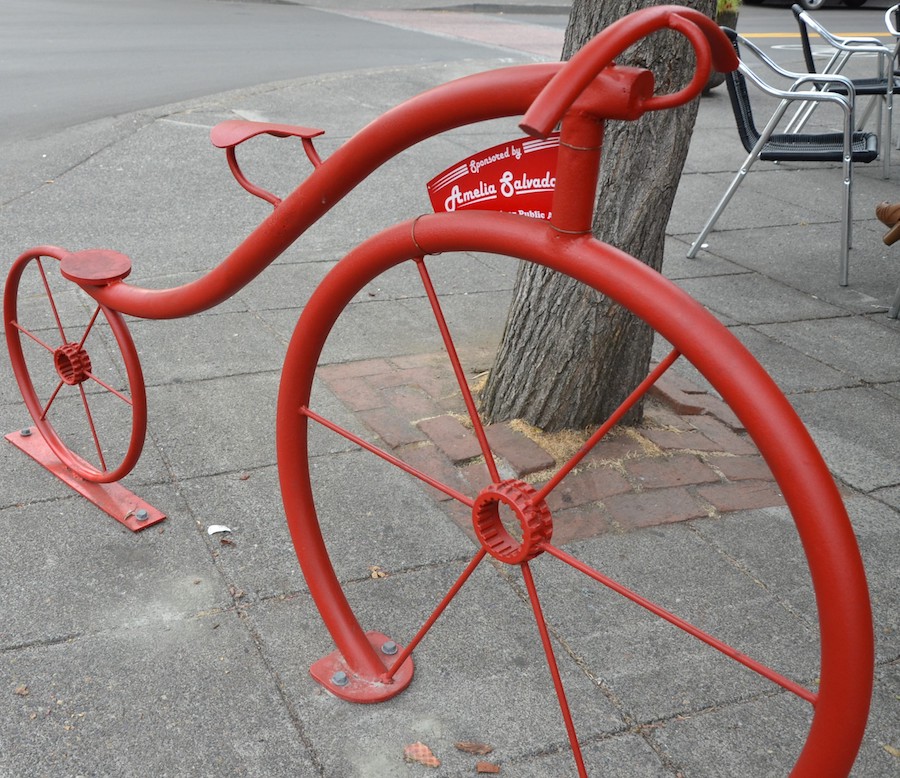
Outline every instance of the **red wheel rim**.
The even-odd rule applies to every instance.
[[[88,481],[103,483],[118,481],[131,471],[139,458],[145,437],[147,416],[146,393],[138,355],[126,323],[120,313],[95,303],[86,325],[73,326],[64,322],[56,299],[60,293],[52,288],[55,282],[42,261],[43,256],[57,261],[67,253],[54,247],[39,247],[20,256],[13,265],[7,277],[4,298],[4,321],[8,348],[15,378],[35,427],[61,462],[80,477]],[[106,324],[121,358],[119,364],[124,371],[127,388],[123,391],[113,387],[112,380],[96,375],[90,353],[100,321]],[[32,331],[28,323],[19,321],[19,300],[23,278],[31,267],[38,276],[43,295],[46,299],[44,314],[52,324],[48,334],[40,330]],[[129,429],[127,444],[111,447],[104,435],[102,414],[94,408],[108,397],[114,404],[123,403]],[[40,396],[33,374],[36,368],[33,356],[31,369],[22,343],[36,344],[37,350],[52,367],[52,371],[44,371],[56,385],[52,390],[42,386],[47,396]],[[77,432],[61,434],[58,430],[63,415],[56,410],[66,392],[76,395],[80,419],[71,420]],[[66,440],[83,437],[86,442],[78,452]]]
[[[397,264],[423,254],[470,251],[504,254],[557,269],[619,301],[646,321],[706,376],[715,376],[714,385],[742,421],[768,463],[792,511],[812,576],[820,622],[821,680],[816,693],[771,673],[765,675],[813,704],[813,723],[792,775],[816,776],[849,772],[863,735],[871,694],[874,657],[870,603],[860,556],[841,497],[816,447],[784,396],[750,354],[717,320],[683,292],[644,265],[618,251],[590,239],[561,236],[539,222],[493,214],[469,213],[431,216],[387,230],[356,249],[331,272],[307,304],[290,345],[279,396],[278,451],[282,488],[290,531],[312,595],[341,654],[360,675],[383,676],[384,665],[366,650],[367,642],[331,565],[315,512],[306,449],[309,419],[330,425],[308,407],[317,361],[328,334],[341,312],[366,282]],[[564,553],[547,542],[543,549],[571,564]],[[484,546],[469,566],[474,569],[488,551]],[[521,564],[529,589],[533,589],[525,559]],[[570,733],[573,749],[577,752],[577,739]],[[752,661],[745,665],[759,671]]]

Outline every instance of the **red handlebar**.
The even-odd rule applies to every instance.
[[[650,97],[642,105],[644,111],[665,109],[684,104],[698,95],[706,84],[710,70],[714,67],[718,72],[728,72],[738,68],[738,60],[733,47],[712,19],[693,9],[672,5],[644,9],[628,15],[603,30],[574,55],[540,93],[523,117],[520,127],[530,135],[544,137],[552,131],[566,112],[597,75],[633,44],[655,31],[668,28],[679,32],[689,40],[694,50],[698,67],[690,83],[675,93]]]

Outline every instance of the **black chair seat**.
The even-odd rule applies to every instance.
[[[852,79],[854,90],[857,96],[885,95],[887,87],[887,78],[859,78],[857,79]],[[848,90],[840,84],[835,84],[828,87],[829,91],[833,91],[842,94],[847,94]],[[892,89],[894,93],[900,92],[900,82],[894,77]]]
[[[759,159],[771,161],[841,162],[843,158],[843,133],[825,133],[823,134],[773,134],[763,147],[759,154]],[[853,162],[866,163],[874,161],[878,155],[878,139],[873,133],[861,132],[854,132],[852,137],[851,154]]]

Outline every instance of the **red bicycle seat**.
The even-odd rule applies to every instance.
[[[229,120],[214,126],[209,134],[213,145],[219,148],[228,148],[236,146],[245,141],[260,134],[270,134],[276,137],[299,137],[305,139],[310,139],[324,134],[324,130],[290,125],[244,120]]]

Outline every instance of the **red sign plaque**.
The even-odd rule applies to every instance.
[[[556,180],[556,164],[559,141],[559,134],[553,134],[546,139],[520,139],[501,144],[477,153],[442,172],[426,185],[433,208],[438,212],[449,212],[468,209],[504,211],[541,219],[550,219],[553,193]]]

